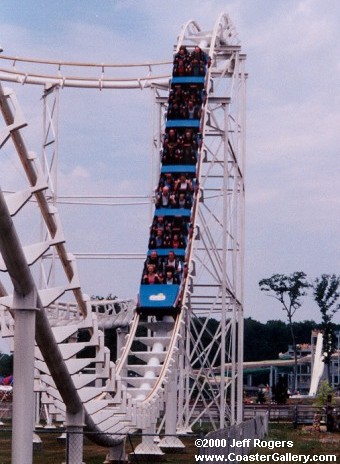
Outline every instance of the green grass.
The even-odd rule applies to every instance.
[[[293,442],[294,446],[290,448],[286,446],[282,448],[273,450],[269,450],[265,448],[256,448],[252,454],[259,452],[262,454],[270,454],[274,452],[278,452],[281,454],[288,452],[295,454],[302,454],[315,455],[336,454],[338,461],[340,457],[340,433],[323,433],[312,430],[312,427],[299,427],[295,430],[291,424],[270,424],[269,430],[269,434],[266,440],[289,440]]]

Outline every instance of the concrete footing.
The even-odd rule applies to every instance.
[[[123,464],[128,463],[125,453],[125,440],[118,445],[109,449],[105,459],[104,464]]]
[[[185,446],[181,441],[180,439],[175,436],[167,436],[162,439],[161,440],[158,445],[165,453],[184,453],[185,451]]]
[[[129,453],[129,462],[161,462],[165,461],[165,455],[158,445],[153,442],[153,436],[147,436],[143,438],[143,442],[141,443],[135,448],[134,453]]]

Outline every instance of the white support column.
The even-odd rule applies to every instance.
[[[186,383],[187,379],[186,372],[187,358],[186,353],[187,345],[186,347],[187,339],[186,337],[187,333],[187,324],[189,324],[188,311],[186,307],[182,309],[186,312],[185,313],[181,330],[181,335],[179,345],[179,352],[178,363],[179,367],[178,384],[177,415],[179,422],[176,429],[183,433],[191,432],[191,429],[187,430],[185,424],[185,416],[184,411],[186,407],[187,401],[189,401],[189,393],[186,388]]]
[[[84,412],[80,411],[79,413],[75,414],[71,414],[66,411],[66,423],[67,445],[66,454],[67,452],[67,457],[66,462],[69,464],[83,464],[83,439],[84,417]]]
[[[121,326],[123,327],[119,327],[116,329],[117,339],[117,349],[116,356],[117,354],[117,359],[120,358],[121,354],[121,351],[125,344],[125,338],[129,331],[127,326]]]
[[[171,373],[169,377],[167,388],[165,408],[165,436],[160,442],[158,446],[163,450],[167,452],[174,452],[175,449],[177,452],[185,449],[185,445],[176,437],[177,413],[178,408],[176,407],[178,399],[178,387],[177,362],[173,367]]]
[[[40,419],[40,402],[41,396],[40,392],[35,392],[35,413],[34,426],[41,426]]]
[[[191,351],[190,349],[191,345],[191,341],[190,337],[191,333],[191,324],[193,323],[190,315],[187,310],[186,319],[186,327],[185,325],[186,332],[186,336],[185,340],[186,344],[185,371],[185,408],[184,412],[185,422],[185,428],[190,430],[189,419],[189,406],[190,396],[189,391],[190,393],[190,359]]]
[[[117,339],[117,359],[119,359],[120,358],[122,354],[122,350],[125,344],[125,338],[129,331],[128,327],[126,326],[124,327],[119,327],[116,329]],[[123,377],[127,376],[127,371],[126,364],[125,366],[121,371],[121,377]]]
[[[14,291],[13,307],[15,315],[14,346],[14,380],[13,420],[12,424],[13,428],[12,445],[12,464],[31,464],[33,459],[32,455],[33,451],[33,428],[35,407],[34,400],[34,357],[35,335],[35,326],[37,298],[35,289],[26,296],[22,296],[18,292]]]
[[[244,348],[244,314],[243,310],[244,300],[244,264],[245,242],[245,172],[246,142],[246,85],[245,62],[245,56],[240,54],[240,71],[239,75],[240,79],[240,102],[241,114],[240,119],[241,123],[240,138],[240,166],[241,174],[239,180],[239,204],[238,208],[240,217],[239,224],[240,247],[239,264],[240,304],[238,310],[238,378],[237,423],[243,422],[243,370]]]
[[[34,411],[33,428],[34,431],[37,426],[39,427],[40,425],[40,393],[35,391],[34,396]],[[41,447],[42,442],[41,438],[34,432],[33,433],[33,449],[37,449]]]
[[[224,130],[223,143],[224,147],[223,162],[223,184],[222,189],[223,193],[222,212],[222,264],[221,287],[221,353],[220,358],[221,362],[220,381],[220,428],[223,429],[225,425],[225,412],[226,406],[225,383],[225,373],[226,357],[225,353],[226,349],[226,327],[227,299],[227,253],[228,213],[228,115],[229,113],[227,104],[223,104],[224,112]]]
[[[238,315],[238,348],[237,353],[238,357],[237,364],[237,370],[238,374],[237,381],[237,407],[236,420],[239,425],[243,420],[243,366],[244,344],[244,320],[242,308],[239,308]]]

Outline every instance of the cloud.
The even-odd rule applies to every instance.
[[[72,172],[72,176],[76,178],[82,178],[86,179],[89,178],[89,174],[87,170],[80,166],[76,166],[73,170]]]
[[[154,295],[150,295],[149,298],[150,301],[162,301],[166,300],[166,298],[165,294],[161,293]]]

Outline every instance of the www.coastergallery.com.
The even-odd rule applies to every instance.
[[[210,462],[279,462],[283,462],[288,463],[297,462],[307,464],[305,463],[326,462],[336,462],[337,458],[336,455],[314,455],[294,454],[289,452],[282,454],[276,452],[271,454],[266,455],[257,453],[252,455],[237,455],[232,452],[227,455],[213,455],[209,456],[195,455],[195,462],[201,462],[205,463]]]

